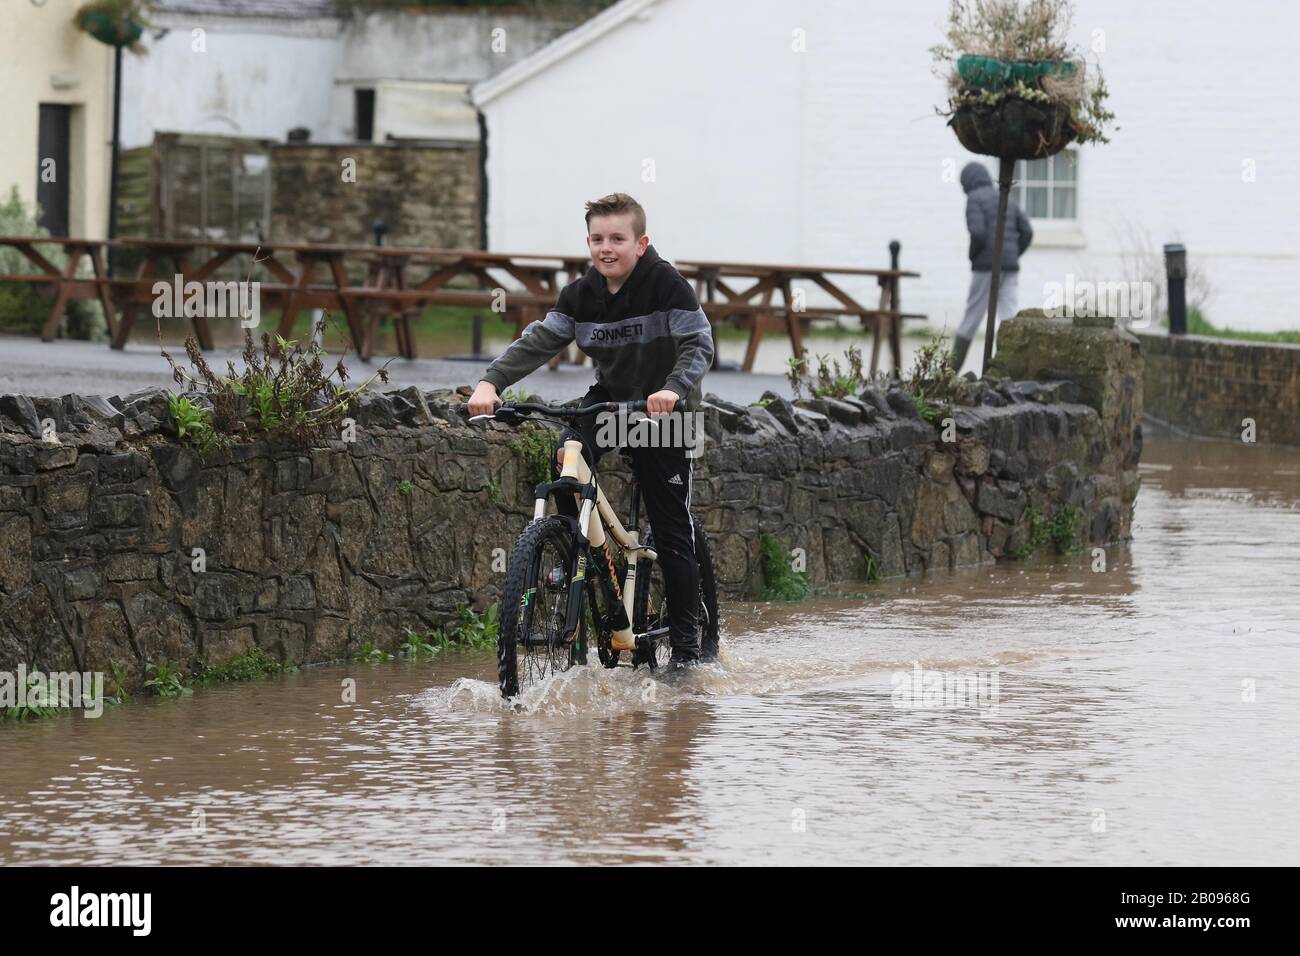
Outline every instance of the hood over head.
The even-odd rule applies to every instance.
[[[992,177],[987,168],[981,163],[972,161],[963,168],[960,175],[960,182],[965,193],[968,194],[979,188],[993,185]]]

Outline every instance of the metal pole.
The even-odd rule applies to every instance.
[[[111,157],[108,235],[109,240],[116,238],[117,230],[117,201],[121,100],[122,45],[116,45],[114,64],[114,97]],[[111,276],[114,272],[114,249],[110,246],[107,253],[107,271]]]
[[[1187,273],[1186,250],[1182,244],[1165,244],[1164,250],[1167,278],[1169,329],[1170,335],[1185,335],[1187,331],[1185,289]]]
[[[992,356],[995,337],[1002,253],[1005,229],[1006,214],[1015,160],[1002,156],[999,168],[999,202],[994,239],[994,246],[991,267],[990,295],[988,309],[982,374],[987,374]]]

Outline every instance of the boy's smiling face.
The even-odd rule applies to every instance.
[[[611,291],[617,291],[634,269],[637,261],[649,244],[648,236],[636,237],[632,212],[591,217],[588,227],[588,243],[594,267],[606,280]]]

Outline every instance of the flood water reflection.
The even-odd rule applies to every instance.
[[[321,667],[255,684],[202,689],[180,702],[146,700],[107,710],[98,721],[72,717],[0,727],[0,860],[7,863],[513,863],[532,862],[1274,864],[1294,862],[1300,842],[1300,745],[1300,452],[1162,439],[1147,443],[1132,546],[1107,548],[1102,572],[1091,553],[893,581],[791,607],[734,603],[724,607],[724,662],[675,679],[590,667],[560,676],[511,711],[498,701],[489,654],[453,653],[425,663]],[[996,680],[996,700],[926,708],[900,692],[919,673]],[[344,679],[356,679],[356,704],[341,700]]]

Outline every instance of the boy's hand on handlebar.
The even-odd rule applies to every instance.
[[[481,415],[492,415],[500,401],[496,387],[488,381],[480,381],[476,387],[468,402],[468,408],[470,416]]]
[[[680,398],[678,394],[672,390],[664,389],[650,395],[646,400],[646,410],[649,415],[673,412],[676,405]]]

